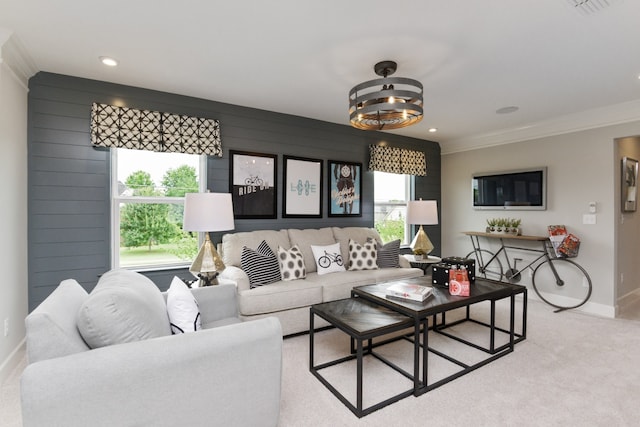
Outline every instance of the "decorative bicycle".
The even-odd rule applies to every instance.
[[[475,260],[476,270],[476,277],[481,277],[492,280],[502,281],[503,277],[511,283],[516,283],[521,280],[523,272],[530,268],[533,288],[540,299],[546,303],[556,308],[555,312],[576,308],[586,303],[592,292],[592,283],[590,277],[584,268],[574,261],[566,258],[557,258],[554,250],[548,237],[532,236],[501,235],[479,232],[465,232],[471,239],[474,250],[467,254],[467,258]],[[513,258],[513,266],[507,252],[507,248],[539,253],[535,259],[522,268],[516,267],[521,258]],[[499,239],[501,248],[495,253],[480,247],[479,237]],[[510,246],[505,244],[504,239],[540,242],[543,250],[528,247]],[[503,251],[507,266],[505,271],[498,255]]]

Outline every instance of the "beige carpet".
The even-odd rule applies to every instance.
[[[321,426],[508,426],[638,426],[640,420],[640,322],[631,320],[613,320],[584,315],[574,311],[555,314],[547,305],[530,300],[527,339],[517,345],[514,352],[471,373],[419,397],[410,396],[360,419],[354,415],[309,372],[309,336],[301,336],[284,340],[283,384],[280,427]],[[365,365],[365,406],[409,388],[411,383],[374,359],[367,357]],[[0,425],[20,427],[20,417],[18,380],[20,373],[19,368],[2,387],[0,394]],[[317,362],[327,361],[348,351],[348,341],[340,331],[333,329],[316,334]],[[326,376],[349,398],[355,397],[355,369],[353,364],[345,364],[326,372]],[[402,366],[411,366],[411,343],[399,342],[379,350]],[[468,360],[474,360],[485,355],[430,335],[430,345],[450,351]],[[453,370],[451,365],[436,357],[429,357],[430,380]],[[485,339],[480,328],[469,325],[456,328],[457,332],[479,342]],[[475,310],[478,317],[487,317],[487,305]]]

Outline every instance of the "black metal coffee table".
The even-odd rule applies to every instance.
[[[405,330],[414,326],[414,320],[396,311],[371,302],[363,298],[350,298],[314,305],[310,309],[310,371],[315,376],[344,404],[357,416],[361,417],[410,395],[414,393],[415,386],[382,401],[363,409],[363,358],[369,355],[376,358],[406,377],[412,380],[418,372],[407,372],[380,355],[374,352],[373,338]],[[341,358],[315,366],[314,357],[314,318],[315,314],[349,335],[351,344],[351,354]],[[351,402],[330,383],[319,371],[325,368],[356,359],[356,401],[355,405]],[[418,339],[418,330],[414,328],[416,336],[414,338]],[[366,346],[362,343],[367,340]]]
[[[396,282],[389,282],[357,287],[352,290],[352,297],[369,301],[409,317],[413,320],[414,332],[411,336],[414,343],[414,395],[420,395],[489,363],[513,351],[515,343],[526,339],[527,291],[525,286],[476,278],[470,289],[469,297],[451,296],[446,288],[433,287],[433,294],[423,304],[386,297],[386,288]],[[428,334],[429,329],[491,355],[476,363],[468,364],[442,352],[429,347]],[[473,322],[488,327],[490,343],[488,349],[447,332],[448,328],[465,321]],[[434,353],[459,366],[460,370],[436,382],[428,384],[428,353]],[[506,298],[510,298],[509,329],[498,328],[495,323],[495,302]],[[488,300],[491,304],[490,323],[486,323],[473,319],[470,315],[470,307],[474,304]],[[515,332],[515,297],[519,294],[523,294],[522,325],[521,333]],[[466,308],[466,318],[447,324],[446,319],[446,312],[460,308]],[[497,330],[509,334],[509,340],[505,345],[495,346],[495,336]],[[424,285],[430,285],[428,278],[416,278],[398,281],[406,283],[416,283]],[[432,327],[427,326],[429,317],[433,318]],[[422,345],[420,341],[420,332],[422,336]],[[419,351],[423,349],[421,358]],[[439,314],[441,319],[436,319]]]

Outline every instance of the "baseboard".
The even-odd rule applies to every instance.
[[[588,301],[583,305],[571,310],[573,311],[580,312],[601,317],[610,318],[616,318],[616,307],[598,303]],[[538,296],[535,292],[528,291],[528,298],[532,300],[539,301],[545,304]],[[573,301],[568,300],[566,304],[571,304]]]
[[[26,348],[26,341],[24,338],[13,351],[3,362],[0,366],[0,386],[4,383],[13,371],[18,365],[21,361],[24,356],[24,351]]]

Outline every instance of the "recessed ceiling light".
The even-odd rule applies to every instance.
[[[432,128],[434,127],[430,128],[429,127],[428,132],[433,133],[437,132],[437,128]]]
[[[115,59],[110,57],[104,56],[99,57],[99,58],[102,63],[107,66],[114,67],[118,65],[118,61]]]
[[[497,110],[496,111],[497,114],[507,114],[515,112],[519,110],[519,107],[515,106],[506,106],[508,107],[503,107]]]

